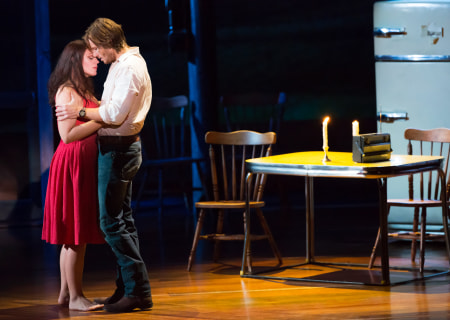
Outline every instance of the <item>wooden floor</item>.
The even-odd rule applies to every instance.
[[[165,216],[161,228],[154,213],[150,212],[139,213],[136,218],[139,227],[142,253],[147,264],[151,283],[154,306],[151,311],[136,311],[130,314],[110,314],[102,310],[93,312],[78,312],[58,307],[56,303],[59,286],[58,249],[54,246],[44,244],[40,239],[40,227],[4,227],[0,229],[0,270],[1,278],[0,320],[11,319],[450,319],[450,289],[449,276],[441,276],[388,287],[363,285],[253,279],[240,277],[240,244],[224,245],[224,260],[219,263],[211,263],[208,243],[201,246],[192,272],[186,272],[187,257],[193,230],[193,223],[181,208]],[[115,266],[112,254],[106,245],[93,245],[88,247],[84,279],[85,294],[90,298],[109,296],[114,291]],[[357,234],[334,237],[332,232],[317,232],[323,241],[317,243],[319,259],[367,264],[374,233],[365,238]],[[293,230],[274,231],[286,264],[302,262],[305,253],[303,231],[302,227]],[[408,242],[390,243],[390,265],[410,266]],[[443,243],[429,243],[427,253],[426,267],[449,267],[445,259]],[[257,270],[276,264],[262,243],[255,248]],[[323,273],[327,268],[320,266],[308,266],[295,271],[308,275]],[[283,235],[298,237],[298,241],[287,240]]]

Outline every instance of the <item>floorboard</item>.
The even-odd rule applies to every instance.
[[[58,247],[45,244],[40,240],[40,226],[2,227],[0,231],[0,271],[1,279],[0,320],[19,319],[446,319],[450,318],[450,278],[446,275],[389,287],[345,284],[240,278],[241,243],[223,245],[223,259],[216,264],[211,261],[210,245],[202,242],[191,273],[186,271],[188,253],[190,248],[193,230],[193,219],[182,206],[168,209],[160,224],[155,210],[148,209],[136,216],[140,236],[142,253],[147,265],[152,288],[154,307],[148,311],[136,311],[125,314],[111,314],[101,310],[93,312],[78,312],[59,307],[56,303],[59,288]],[[317,217],[328,217],[325,221],[317,219],[317,260],[367,264],[376,230],[348,233],[348,222],[338,225],[329,220],[337,211],[329,212],[325,209],[316,208]],[[114,258],[107,245],[90,245],[87,252],[84,279],[84,292],[90,298],[109,296],[114,290],[115,267]],[[284,265],[304,262],[305,249],[302,219],[294,217],[288,213],[283,223],[277,214],[269,211],[266,215],[270,224],[276,226],[274,234],[284,258]],[[426,267],[448,268],[443,242],[427,243]],[[408,242],[398,241],[389,244],[391,265],[410,267]],[[276,262],[270,255],[270,249],[262,243],[255,245],[255,268],[259,270],[275,266]],[[315,276],[329,270],[321,266],[306,266],[299,268],[303,275]],[[319,228],[319,225],[334,225],[334,228]],[[283,273],[292,274],[299,270],[287,270]],[[344,270],[339,274],[345,278],[348,272]],[[351,214],[352,209],[346,208],[345,214]]]

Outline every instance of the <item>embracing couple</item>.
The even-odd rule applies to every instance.
[[[145,310],[153,307],[147,269],[140,253],[138,236],[131,210],[132,180],[142,163],[141,146],[139,135],[150,107],[152,95],[151,83],[146,64],[137,47],[129,47],[121,26],[108,18],[98,18],[88,27],[82,40],[72,41],[65,47],[49,80],[48,87],[50,105],[56,108],[57,125],[61,140],[52,159],[45,202],[42,239],[52,244],[61,245],[60,262],[61,286],[58,303],[72,310],[90,311],[103,308],[109,312],[128,312],[138,308]],[[84,296],[82,289],[82,278],[86,245],[90,243],[103,243],[107,241],[116,257],[117,269],[116,290],[110,297],[91,301]],[[107,65],[111,63],[100,102],[95,97],[92,77],[97,74],[98,58]]]

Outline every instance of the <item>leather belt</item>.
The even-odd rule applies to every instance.
[[[140,138],[139,134],[134,134],[136,135],[126,136],[98,136],[98,142],[102,145],[129,145],[135,142],[140,140]]]

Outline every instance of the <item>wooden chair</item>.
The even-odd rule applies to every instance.
[[[219,132],[211,131],[206,133],[205,140],[209,147],[213,196],[214,200],[197,202],[195,206],[199,211],[198,219],[191,251],[189,257],[187,271],[191,270],[199,240],[215,240],[214,261],[217,261],[219,253],[219,242],[225,240],[244,240],[244,220],[242,224],[242,232],[237,234],[224,234],[224,214],[234,212],[244,215],[246,207],[245,188],[246,179],[245,160],[251,158],[267,156],[271,155],[271,147],[276,141],[276,134],[272,132],[261,133],[245,130],[230,132]],[[250,208],[255,210],[264,234],[254,234],[250,235],[250,241],[255,240],[267,239],[275,256],[281,265],[282,258],[261,209],[265,204],[262,199],[267,175],[257,175],[254,179],[251,194]],[[202,230],[206,212],[217,213],[217,223],[215,233],[202,234]],[[251,262],[250,253],[248,252],[247,266],[251,269]]]
[[[161,216],[164,203],[164,197],[170,193],[183,193],[186,206],[191,212],[193,207],[191,203],[193,189],[192,186],[191,174],[192,166],[195,165],[203,184],[202,191],[206,192],[201,167],[201,162],[206,160],[199,157],[192,157],[190,147],[190,119],[189,100],[184,94],[172,97],[164,98],[154,97],[151,108],[148,114],[144,128],[141,133],[143,160],[141,167],[140,184],[137,192],[135,204],[135,212],[139,209],[145,193],[155,193],[154,188],[150,188],[150,180],[154,177],[151,173],[152,170],[157,173],[156,192],[158,199],[158,210],[159,216]],[[170,189],[163,177],[172,178],[172,183]]]
[[[220,106],[224,119],[225,131],[247,130],[251,130],[259,132],[274,132],[279,136],[280,128],[285,109],[286,95],[284,92],[271,93],[267,92],[252,92],[248,93],[224,95],[220,97]]]
[[[257,91],[253,92],[221,95],[219,102],[219,115],[223,117],[222,121],[223,125],[224,131],[249,130],[260,132],[275,132],[279,141],[283,134],[281,127],[285,111],[285,107],[287,98],[285,92],[270,92]],[[289,211],[291,206],[282,177],[276,176],[273,179],[273,187],[276,191],[280,199],[281,206],[284,210]],[[276,144],[271,149],[276,150],[277,146]]]
[[[389,236],[401,239],[408,239],[412,240],[411,249],[411,260],[414,264],[416,254],[417,240],[420,242],[419,272],[423,273],[425,256],[425,241],[441,238],[444,238],[444,235],[426,232],[427,208],[434,207],[442,207],[442,200],[440,197],[440,181],[437,172],[428,172],[408,176],[408,189],[409,197],[406,199],[387,199],[388,211],[393,206],[413,208],[413,231],[390,233]],[[450,129],[443,128],[428,130],[406,129],[404,135],[408,142],[407,154],[412,155],[414,146],[419,148],[420,155],[439,155],[445,158],[443,171],[444,170],[446,182],[446,199],[449,200],[450,181],[448,172],[449,170],[450,146]],[[372,253],[370,257],[369,268],[373,267],[376,251],[380,238],[379,230]],[[415,196],[415,192],[414,187],[418,187],[414,183],[414,178],[419,179],[419,197]],[[420,229],[419,226],[419,212],[420,214]]]

